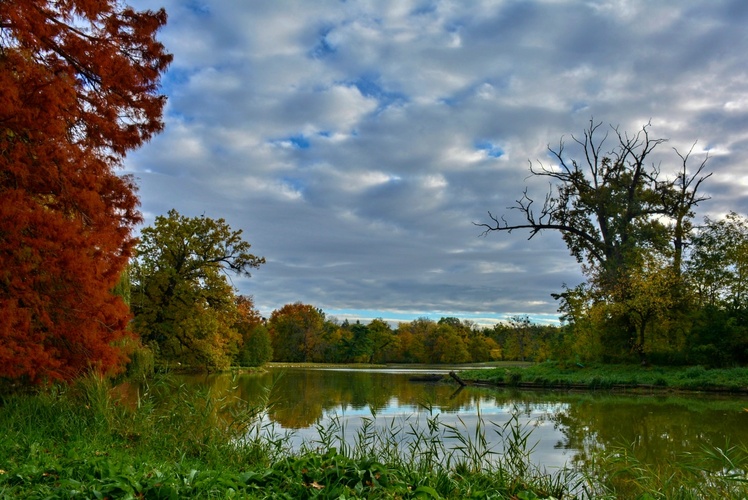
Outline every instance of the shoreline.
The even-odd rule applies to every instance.
[[[552,362],[546,362],[522,368],[515,368],[480,370],[468,370],[460,372],[461,378],[470,385],[486,387],[512,388],[533,390],[544,389],[582,391],[601,391],[643,393],[699,393],[722,394],[748,394],[748,367],[706,369],[700,366],[680,367],[643,367],[636,365],[575,365],[571,366]]]

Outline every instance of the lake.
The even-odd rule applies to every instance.
[[[638,458],[647,464],[668,464],[687,453],[700,451],[704,446],[748,445],[748,399],[744,396],[649,394],[612,394],[608,392],[526,391],[479,387],[461,387],[453,382],[413,382],[412,377],[434,373],[448,374],[449,368],[421,369],[398,367],[378,369],[315,368],[272,368],[261,374],[179,376],[184,383],[211,387],[215,396],[233,395],[250,402],[262,402],[267,396],[270,405],[264,418],[266,426],[276,435],[288,434],[288,443],[297,449],[303,442],[312,447],[325,441],[318,430],[335,428],[334,439],[338,446],[341,438],[352,444],[363,425],[383,430],[398,428],[397,437],[406,447],[418,432],[428,431],[428,421],[438,420],[445,445],[459,445],[461,441],[454,434],[456,430],[474,441],[477,427],[488,448],[500,453],[507,423],[513,422],[524,431],[531,431],[528,440],[532,462],[549,470],[580,465],[591,460],[595,453],[621,445],[631,445]]]

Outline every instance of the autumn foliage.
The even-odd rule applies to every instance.
[[[125,358],[117,344],[127,335],[128,309],[111,291],[128,261],[134,242],[130,231],[140,218],[133,179],[115,174],[126,153],[139,146],[164,127],[161,120],[164,97],[158,94],[159,78],[172,58],[154,36],[167,20],[164,10],[139,12],[111,0],[94,1],[76,0],[55,1],[17,0],[0,2],[0,318],[0,377],[34,381],[70,379],[88,369],[116,370]]]
[[[235,290],[228,277],[229,272],[249,277],[250,271],[265,263],[265,259],[249,253],[251,245],[242,239],[242,230],[235,231],[222,219],[183,216],[171,209],[167,215],[157,217],[153,226],[143,229],[132,271],[133,284],[131,305],[135,314],[133,326],[143,342],[154,348],[158,362],[203,367],[207,370],[228,368],[244,341],[244,328],[251,329],[261,321],[250,298],[237,300]]]

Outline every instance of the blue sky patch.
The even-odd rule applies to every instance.
[[[289,137],[290,143],[295,147],[299,149],[307,149],[310,147],[310,143],[308,139],[302,135],[297,135]]]
[[[480,141],[475,144],[476,149],[483,151],[490,157],[494,158],[498,158],[504,155],[504,150],[500,147],[494,144],[489,141]]]
[[[327,27],[319,31],[318,38],[318,42],[310,52],[311,58],[320,59],[329,56],[337,52],[337,48],[328,42],[328,36],[333,29],[334,28]]]
[[[294,190],[300,192],[302,192],[306,186],[303,181],[303,180],[297,177],[288,176],[284,176],[280,179],[284,184],[288,186]]]
[[[427,2],[411,10],[410,14],[411,16],[428,15],[436,13],[437,9],[436,5],[432,3]]]
[[[282,138],[274,139],[267,141],[271,144],[275,146],[279,146],[285,148],[289,148],[298,149],[302,150],[309,149],[311,145],[309,139],[302,134],[294,135]]]
[[[205,4],[196,0],[189,0],[186,4],[187,9],[189,9],[192,13],[197,15],[200,17],[206,17],[210,16],[211,12],[209,7]]]
[[[402,102],[407,102],[408,98],[404,93],[386,90],[381,84],[380,79],[378,75],[363,75],[354,80],[346,82],[349,85],[356,87],[363,96],[376,99],[380,104],[380,109],[387,107],[393,103]]]

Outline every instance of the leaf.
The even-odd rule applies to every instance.
[[[420,486],[414,490],[413,494],[417,497],[423,497],[427,496],[431,498],[439,499],[442,498],[434,488],[429,486]]]

